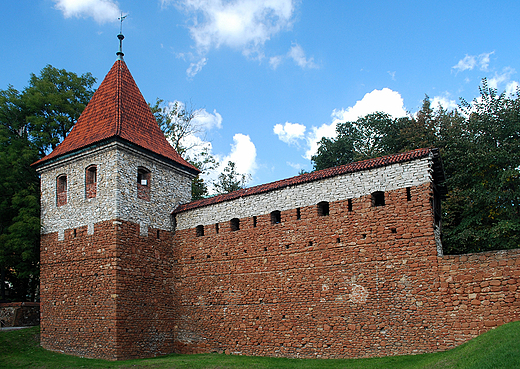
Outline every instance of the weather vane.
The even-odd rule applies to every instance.
[[[122,42],[124,38],[124,36],[122,33],[122,25],[124,20],[127,16],[128,14],[123,16],[123,14],[121,11],[121,15],[118,19],[120,20],[120,32],[117,36],[120,42],[119,51],[115,54],[118,56],[118,60],[123,60],[124,53],[122,51]]]
[[[123,22],[128,15],[128,14],[123,16],[123,14],[121,11],[121,16],[117,19],[120,20],[120,34],[122,34],[122,26]]]

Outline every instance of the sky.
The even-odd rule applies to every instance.
[[[382,111],[397,117],[416,113],[427,94],[435,105],[453,110],[463,97],[468,102],[478,96],[482,78],[499,91],[514,92],[519,85],[520,55],[520,1],[444,0],[433,1],[263,0],[5,0],[0,3],[2,34],[0,38],[0,90],[11,85],[20,91],[27,86],[31,73],[38,74],[47,64],[79,74],[90,72],[97,80],[97,88],[115,61],[122,16],[126,16],[122,24],[124,59],[146,101],[154,103],[158,97],[167,103],[180,102],[196,111],[195,124],[202,129],[188,139],[199,148],[206,146],[221,164],[220,171],[228,161],[234,161],[239,172],[251,174],[250,186],[295,176],[302,170],[312,171],[311,158],[321,137],[334,137],[336,123],[354,120],[371,112]]]

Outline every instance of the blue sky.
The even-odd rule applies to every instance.
[[[470,100],[477,96],[481,79],[485,77],[500,91],[514,91],[518,85],[520,65],[520,1],[403,1],[183,0],[118,1],[110,0],[20,0],[1,2],[2,28],[0,63],[0,88],[5,89],[10,84],[20,90],[26,86],[31,72],[36,74],[48,64],[80,74],[90,71],[100,83],[116,59],[120,13],[128,15],[123,24],[125,60],[146,100],[153,103],[157,99],[186,102],[199,111],[197,122],[205,131],[190,139],[208,146],[220,162],[235,161],[240,172],[251,173],[253,185],[297,175],[300,169],[312,170],[310,158],[321,136],[333,136],[336,122],[351,120],[374,111],[385,111],[395,116],[417,112],[426,93],[436,104],[441,103],[447,108],[454,108],[461,97]]]

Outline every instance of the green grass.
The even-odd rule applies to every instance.
[[[149,368],[212,368],[216,369],[237,368],[366,368],[476,368],[482,369],[493,368],[520,368],[520,321],[504,325],[488,332],[454,349],[439,353],[366,359],[295,359],[260,357],[253,357],[218,354],[180,355],[174,354],[151,359],[133,360],[114,362],[92,359],[87,359],[46,351],[39,346],[39,327],[20,330],[0,332],[0,368]]]

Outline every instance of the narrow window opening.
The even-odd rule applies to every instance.
[[[385,206],[385,193],[382,191],[377,191],[372,193],[372,206],[374,207],[381,206]]]
[[[86,198],[95,198],[97,194],[97,167],[96,165],[92,165],[86,168],[85,179],[85,184]]]
[[[219,232],[219,223],[216,223],[215,226],[215,233],[218,234]]]
[[[411,188],[409,187],[407,187],[406,190],[407,201],[411,201],[412,197],[411,196]]]
[[[279,211],[274,211],[272,212],[271,213],[271,224],[277,224],[281,223],[281,212]]]
[[[321,201],[323,202],[318,203],[318,215],[321,216],[328,216],[330,212],[329,211],[329,203],[325,201]]]
[[[156,233],[156,238],[159,239],[160,239],[160,230],[157,230]]]
[[[257,227],[257,216],[253,216],[253,227]]]
[[[264,247],[264,251],[267,251],[268,250],[267,247]]]
[[[313,246],[313,242],[311,241],[309,241],[308,244],[309,247]]]
[[[391,233],[395,233],[393,234],[397,233],[397,232],[396,228],[391,228]]]
[[[67,202],[67,176],[65,175],[60,175],[57,179],[57,206],[62,206],[66,204]]]
[[[348,211],[351,212],[352,212],[352,199],[348,199],[347,201]]]
[[[171,228],[172,234],[175,234],[177,225],[176,215],[174,214],[172,214],[171,217]]]
[[[73,237],[76,238],[77,236],[77,229],[73,229]]]
[[[150,201],[151,176],[151,172],[147,169],[143,167],[139,167],[137,175],[137,186],[138,198],[143,200]]]
[[[296,210],[296,219],[299,220],[301,219],[301,208],[298,207]]]
[[[191,256],[191,260],[194,260],[196,258],[193,256]]]
[[[202,225],[198,225],[196,228],[196,236],[199,237],[204,236],[204,226]]]
[[[238,231],[240,228],[240,222],[238,218],[233,218],[232,220],[231,218],[230,225],[231,231]]]

